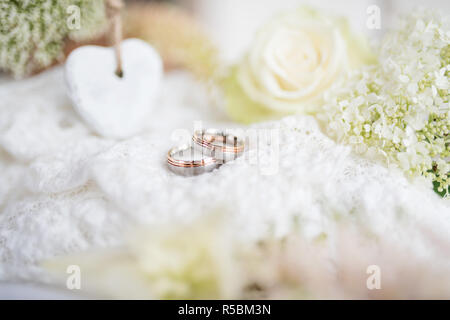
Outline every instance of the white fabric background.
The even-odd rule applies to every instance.
[[[242,242],[268,235],[282,236],[293,229],[310,239],[326,234],[328,244],[332,246],[338,218],[351,222],[369,234],[391,241],[393,245],[411,249],[420,257],[445,265],[449,263],[450,229],[450,203],[438,197],[428,186],[408,181],[398,172],[354,156],[347,147],[338,145],[322,134],[313,118],[295,117],[254,126],[259,129],[278,128],[280,136],[278,173],[271,175],[262,175],[258,166],[250,163],[245,156],[211,173],[188,178],[175,175],[168,170],[165,163],[166,151],[175,143],[170,139],[175,130],[182,128],[192,133],[194,120],[203,120],[206,125],[228,126],[220,112],[212,107],[204,88],[184,73],[171,73],[165,77],[158,107],[148,121],[148,126],[142,134],[124,141],[107,140],[93,134],[73,111],[65,93],[62,69],[56,68],[39,76],[1,86],[0,92],[0,280],[44,282],[48,280],[39,265],[41,261],[57,256],[102,247],[120,245],[136,224],[158,225],[162,223],[174,224],[222,211]],[[262,143],[258,148],[262,162],[268,159],[272,146]],[[251,149],[246,156],[256,151]]]
[[[412,248],[417,255],[428,259],[435,264],[448,264],[450,240],[450,205],[426,187],[407,181],[401,174],[353,156],[348,148],[336,144],[323,135],[312,118],[292,118],[279,122],[259,125],[258,128],[281,128],[281,138],[279,172],[272,176],[262,176],[257,167],[242,159],[203,176],[188,178],[174,176],[165,166],[165,154],[172,144],[171,135],[179,129],[192,131],[195,120],[202,120],[205,126],[233,127],[218,110],[212,107],[204,88],[185,74],[175,73],[166,76],[159,104],[142,135],[125,141],[106,140],[93,134],[73,111],[66,96],[61,68],[56,69],[25,81],[13,82],[3,77],[0,81],[0,281],[46,282],[47,278],[39,266],[40,261],[59,255],[121,244],[128,231],[136,224],[176,223],[218,211],[225,213],[236,227],[236,236],[249,240],[270,233],[280,236],[295,228],[311,239],[322,233],[328,234],[328,243],[332,245],[336,214],[341,215],[377,237],[388,239],[396,246]],[[206,26],[222,50],[223,57],[230,62],[240,57],[248,45],[255,30],[278,10],[295,7],[309,1],[273,0],[182,0],[182,4],[191,9]],[[365,32],[365,10],[370,3],[382,7],[382,30],[371,32],[376,36],[388,29],[394,15],[421,4],[420,0],[372,1],[349,0],[343,1],[320,1],[308,2],[348,16],[355,27]],[[68,294],[27,285],[0,284],[0,298],[73,298]],[[427,1],[428,6],[450,10],[450,1]],[[261,146],[262,160],[270,151],[270,147]]]

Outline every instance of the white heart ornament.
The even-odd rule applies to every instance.
[[[69,96],[75,109],[88,125],[100,135],[111,138],[126,138],[142,131],[146,124],[150,119],[150,114],[154,106],[158,94],[163,72],[163,62],[155,49],[144,41],[137,39],[127,39],[121,43],[123,78],[118,77],[115,73],[116,67],[116,60],[113,48],[107,48],[96,46],[84,46],[73,51],[69,56],[65,65],[65,73]]]

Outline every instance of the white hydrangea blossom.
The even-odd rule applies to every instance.
[[[67,37],[78,40],[88,38],[93,35],[94,31],[102,29],[105,20],[104,5],[103,0],[23,0],[19,1],[5,0],[0,0],[0,69],[11,72],[16,76],[22,76],[50,65],[57,59],[62,58],[63,42]],[[77,6],[80,10],[80,30],[70,30],[68,23],[71,13],[68,6]]]
[[[402,20],[398,30],[388,35],[382,42],[378,64],[360,69],[326,95],[325,113],[329,132],[341,141],[352,144],[358,152],[374,157],[381,155],[389,164],[398,166],[411,176],[425,176],[434,182],[436,191],[448,198],[450,178],[450,139],[449,134],[450,122],[449,94],[450,54],[450,17],[434,12],[426,11],[421,13],[416,12]]]

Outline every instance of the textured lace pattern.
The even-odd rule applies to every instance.
[[[309,117],[294,117],[253,126],[262,129],[279,129],[279,148],[278,173],[270,175],[261,174],[261,167],[248,160],[257,153],[262,164],[270,158],[275,146],[261,143],[258,150],[249,150],[245,156],[210,173],[194,177],[180,177],[168,171],[165,161],[166,152],[172,144],[171,135],[177,129],[193,130],[193,121],[202,119],[204,123],[227,127],[209,106],[205,89],[185,74],[177,73],[166,75],[158,109],[148,123],[145,133],[128,140],[114,141],[94,135],[73,111],[65,94],[62,70],[58,68],[25,81],[5,84],[0,88],[0,280],[33,279],[42,274],[38,262],[59,255],[73,253],[92,248],[120,245],[134,224],[183,223],[218,211],[225,214],[233,225],[237,236],[244,241],[257,239],[268,234],[282,236],[293,229],[312,239],[325,235],[332,244],[337,221],[350,220],[371,236],[384,238],[404,246],[412,247],[417,254],[444,262],[450,260],[450,204],[437,196],[425,185],[405,179],[400,173],[357,157],[347,147],[338,145],[322,134],[315,120]]]

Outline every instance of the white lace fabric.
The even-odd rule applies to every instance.
[[[334,229],[340,220],[348,219],[373,236],[389,239],[397,245],[413,248],[417,255],[429,258],[436,262],[448,263],[450,253],[450,203],[438,197],[428,186],[409,181],[399,173],[380,164],[370,162],[353,155],[349,148],[337,144],[324,135],[312,117],[293,117],[252,126],[261,129],[279,128],[280,140],[277,174],[266,175],[245,156],[210,173],[192,177],[177,176],[167,169],[165,159],[168,149],[172,146],[171,135],[175,129],[193,130],[194,120],[203,120],[205,125],[236,126],[221,121],[209,104],[205,89],[184,73],[166,74],[158,107],[143,133],[127,140],[117,141],[94,135],[73,110],[65,94],[62,68],[56,69],[25,81],[3,84],[0,88],[0,280],[22,280],[45,281],[39,263],[45,259],[95,248],[120,245],[135,224],[183,223],[219,211],[228,217],[238,237],[246,242],[269,235],[282,236],[293,230],[312,240],[326,234],[328,243],[333,244]],[[261,162],[267,160],[273,150],[271,145],[261,144],[258,150]]]

